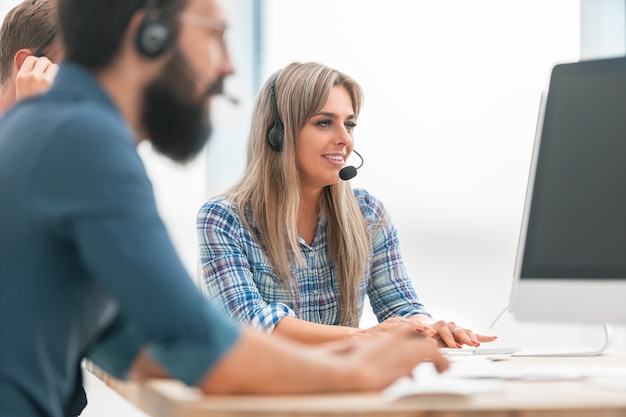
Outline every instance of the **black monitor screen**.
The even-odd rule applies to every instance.
[[[535,179],[528,221],[521,273],[521,278],[626,278],[626,59],[620,58],[555,65],[551,77],[536,164]]]

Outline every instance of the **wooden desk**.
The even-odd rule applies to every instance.
[[[166,380],[152,380],[142,383],[122,382],[95,374],[110,387],[146,413],[154,417],[319,417],[345,416],[444,417],[511,417],[515,416],[526,417],[626,417],[626,388],[604,389],[585,380],[539,381],[512,380],[503,382],[503,389],[496,392],[473,394],[469,396],[433,395],[408,397],[393,401],[377,393],[282,396],[207,396],[176,381]],[[540,366],[553,366],[608,367],[612,369],[626,369],[626,353],[608,353],[597,357],[557,358],[512,358],[501,363],[505,366],[517,367]],[[626,383],[626,379],[620,378],[620,383]]]

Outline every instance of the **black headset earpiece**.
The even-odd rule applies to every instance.
[[[138,30],[136,38],[136,45],[141,54],[149,58],[156,58],[165,52],[168,48],[172,40],[172,31],[168,23],[162,18],[155,15],[155,0],[147,0],[145,16],[142,21]]]
[[[283,148],[284,140],[284,127],[280,118],[277,107],[275,93],[275,83],[278,76],[276,76],[272,81],[269,88],[270,99],[270,103],[272,111],[274,117],[274,121],[273,125],[269,129],[267,135],[267,141],[270,147],[276,151],[280,152]]]
[[[56,32],[56,28],[52,28],[46,35],[37,46],[32,55],[38,58],[43,56],[43,50],[52,40],[55,36]]]

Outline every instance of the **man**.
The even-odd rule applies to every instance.
[[[224,40],[225,20],[216,0],[59,0],[58,19],[66,56],[49,93],[16,105],[0,118],[0,248],[0,416],[67,416],[70,402],[80,383],[80,361],[85,357],[107,372],[119,378],[169,375],[208,393],[287,393],[381,389],[429,358],[441,371],[448,365],[431,338],[417,337],[417,331],[401,324],[381,336],[313,348],[239,328],[199,292],[181,264],[158,215],[150,183],[136,151],[135,143],[148,137],[156,150],[178,161],[186,161],[202,148],[209,132],[208,98],[221,92],[223,79],[234,73]]]
[[[18,101],[39,95],[47,91],[52,83],[58,69],[56,62],[60,61],[62,54],[61,42],[55,41],[56,29],[55,21],[56,5],[52,0],[36,0],[34,1],[24,1],[16,6],[7,13],[0,28],[0,114],[5,111]],[[82,387],[77,387],[72,403],[68,408],[70,417],[80,415],[87,403],[86,395]]]
[[[14,7],[5,17],[0,30],[0,113],[4,112],[18,100],[36,96],[48,90],[59,67],[55,62],[59,62],[62,56],[61,45],[56,39],[55,17],[56,15],[55,2],[51,0],[27,0]]]

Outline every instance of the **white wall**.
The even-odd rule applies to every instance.
[[[580,0],[581,10],[581,59],[587,59],[604,58],[616,56],[623,56],[626,50],[626,26],[624,20],[626,19],[625,0]]]
[[[16,5],[19,4],[19,1],[11,0],[0,0],[0,16],[4,17],[9,10]]]

